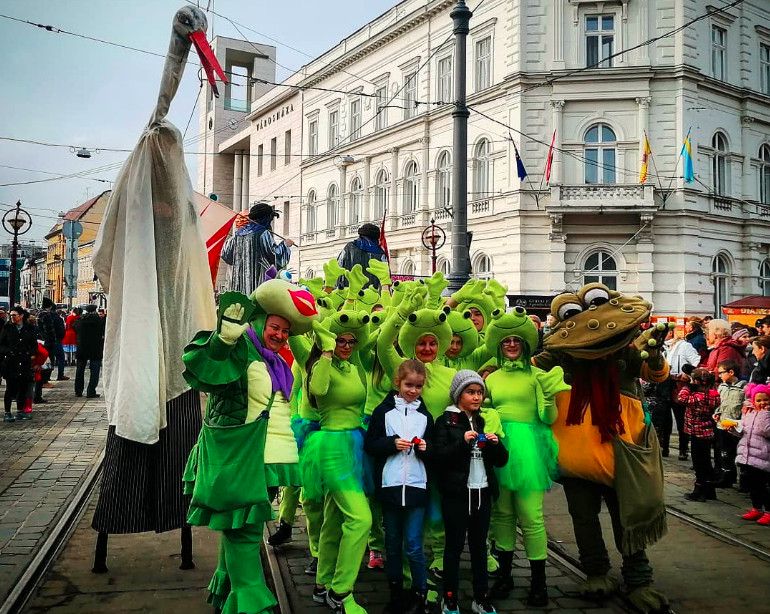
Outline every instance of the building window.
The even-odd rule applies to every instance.
[[[417,165],[413,160],[406,165],[403,184],[403,214],[414,213],[418,208],[418,188]]]
[[[382,130],[386,128],[388,124],[387,119],[387,86],[384,85],[377,88],[375,92],[376,98],[375,130]]]
[[[284,146],[284,164],[289,165],[291,161],[291,130],[285,131]]]
[[[438,102],[448,103],[452,102],[453,94],[453,74],[452,57],[448,56],[438,61],[437,70],[437,84],[438,82],[437,99]]]
[[[308,138],[308,151],[309,155],[318,155],[318,123],[317,119],[309,121]]]
[[[727,171],[727,150],[728,152],[727,140],[723,133],[717,131],[712,138],[712,147],[714,151],[712,158],[712,169],[713,187],[715,195],[726,195],[729,191]]]
[[[586,67],[613,67],[614,40],[614,15],[590,15],[586,17]]]
[[[451,271],[451,264],[449,260],[444,258],[438,260],[437,266],[437,270],[441,272],[445,277],[449,275]]]
[[[290,201],[286,200],[283,204],[283,209],[282,213],[283,217],[283,235],[288,238],[290,231],[290,224],[291,214],[290,207],[291,209]]]
[[[262,177],[263,172],[263,168],[264,148],[263,144],[260,144],[257,149],[257,175]]]
[[[377,174],[374,193],[374,205],[373,216],[375,220],[380,220],[384,215],[387,208],[389,191],[389,180],[387,171],[383,169]]]
[[[416,115],[417,85],[417,73],[413,72],[404,76],[404,119],[409,119]]]
[[[474,149],[473,164],[473,192],[471,200],[477,200],[486,198],[490,191],[490,142],[486,139],[482,139],[476,145]]]
[[[770,44],[760,44],[760,62],[761,84],[761,90],[765,95],[770,95]]]
[[[360,221],[360,214],[362,209],[363,199],[363,187],[360,178],[355,177],[351,184],[351,193],[349,219],[349,225],[357,225]]]
[[[400,274],[404,277],[412,279],[415,275],[416,269],[415,271],[415,266],[414,262],[410,260],[406,260],[401,268],[401,272]]]
[[[597,124],[590,127],[585,134],[585,148],[584,152],[585,162],[585,184],[612,184],[616,182],[616,136],[613,130],[606,124]]]
[[[276,170],[277,158],[277,137],[272,137],[270,145],[270,167],[271,171]]]
[[[436,182],[436,209],[447,211],[451,209],[451,163],[449,151],[444,151],[439,155]]]
[[[308,268],[305,273],[305,280],[310,280],[314,278],[315,274],[314,270],[312,268]]]
[[[327,196],[327,230],[332,230],[337,226],[338,220],[338,211],[339,205],[338,190],[336,184],[331,184],[328,189]]]
[[[472,273],[475,278],[488,279],[492,277],[492,266],[490,257],[482,252],[480,252],[473,258],[472,265]]]
[[[760,163],[759,172],[759,180],[760,184],[759,189],[760,201],[761,203],[770,205],[770,145],[764,144],[760,147],[759,154]]]
[[[617,290],[617,278],[618,274],[616,261],[612,255],[608,252],[602,251],[597,251],[589,255],[585,260],[583,268],[583,284],[598,282],[603,284],[612,290]]]
[[[339,138],[339,109],[334,110],[329,112],[328,149],[332,149],[338,144]]]
[[[306,232],[311,233],[316,231],[316,196],[315,191],[311,190],[308,194],[307,200],[306,217]]]
[[[491,68],[492,66],[492,42],[491,35],[479,40],[475,44],[474,77],[475,91],[480,91],[491,86],[492,82]]]
[[[711,63],[712,75],[715,79],[724,80],[725,72],[726,50],[726,45],[727,31],[719,26],[712,25],[711,32],[711,37],[712,41],[711,48]]]
[[[356,98],[350,101],[350,141],[352,141],[359,137],[362,124],[361,107],[361,102],[360,98]]]
[[[770,296],[770,259],[764,259],[760,265],[759,274],[759,279],[760,289],[762,296]]]
[[[714,305],[715,309],[714,313],[715,317],[722,317],[722,307],[729,301],[729,289],[728,285],[730,273],[730,266],[727,257],[723,254],[717,254],[712,263],[712,275],[714,287]]]

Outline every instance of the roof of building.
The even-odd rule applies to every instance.
[[[67,211],[62,218],[63,220],[76,221],[80,220],[94,205],[100,198],[112,190],[106,190],[100,194]],[[46,235],[47,238],[58,230],[60,226],[60,222],[57,222]]]

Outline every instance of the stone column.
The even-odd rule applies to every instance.
[[[557,70],[565,68],[564,55],[564,0],[553,0],[553,69]]]
[[[231,206],[234,211],[241,211],[242,199],[242,153],[240,149],[234,152],[233,169],[233,193],[231,202]]]
[[[638,106],[638,123],[639,145],[638,161],[640,166],[644,151],[645,134],[648,133],[649,121],[649,109],[651,101],[651,97],[641,97],[635,99]],[[648,163],[648,173],[652,171]]]
[[[555,131],[554,148],[550,180],[550,185],[561,184],[563,180],[561,167],[562,157],[559,150],[562,142],[563,109],[565,104],[564,100],[555,100],[550,102],[552,109],[552,124]]]
[[[360,216],[360,220],[362,223],[372,219],[371,196],[371,157],[364,158],[363,179],[363,209]]]
[[[419,225],[420,223],[427,224],[427,213],[430,209],[429,196],[429,189],[430,185],[428,175],[430,163],[430,152],[429,145],[430,139],[427,134],[421,139],[422,149],[422,161],[420,193],[420,205],[417,211],[416,223]]]
[[[654,217],[653,213],[644,213],[640,215],[640,232],[637,238],[637,270],[638,282],[636,291],[641,294],[646,298],[654,301],[653,293],[654,289],[653,279],[654,277],[654,239],[652,230],[652,226]]]
[[[339,167],[339,194],[337,218],[337,225],[342,229],[338,236],[344,236],[344,228],[346,225],[347,221],[347,199],[349,195],[347,191],[346,172],[347,165],[345,163],[341,163]]]
[[[549,234],[550,248],[550,257],[549,292],[555,294],[564,291],[565,285],[566,263],[565,257],[566,253],[566,236],[562,230],[563,214],[549,214],[551,230]]]
[[[242,187],[241,210],[246,211],[250,208],[250,151],[246,150],[242,156]]]
[[[390,185],[387,216],[390,221],[389,228],[394,230],[397,226],[396,221],[399,214],[397,208],[398,196],[397,181],[399,169],[399,149],[396,147],[391,148],[391,170]]]

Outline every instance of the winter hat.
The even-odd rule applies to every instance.
[[[378,242],[380,237],[380,232],[379,228],[375,225],[371,223],[366,223],[359,227],[358,232],[359,236],[365,237],[375,242]]]
[[[486,390],[484,381],[478,373],[472,370],[466,369],[457,371],[453,378],[449,390],[452,401],[456,404],[460,396],[465,388],[472,384],[479,384],[482,388],[482,390],[485,394]]]
[[[757,394],[762,393],[770,396],[770,386],[763,384],[757,384],[759,385],[754,385],[748,393],[753,404],[754,399]]]
[[[746,338],[750,337],[749,336],[749,332],[746,328],[742,328],[737,330],[732,334],[732,338],[734,341],[738,341],[745,337]]]
[[[266,224],[270,224],[273,218],[279,217],[279,213],[275,211],[274,207],[265,202],[259,202],[250,208],[248,216],[250,220],[260,223]]]
[[[44,297],[42,300],[42,308],[45,309],[50,309],[50,308],[55,306],[54,302],[48,297]]]

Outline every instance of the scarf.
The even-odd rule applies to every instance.
[[[288,401],[291,397],[291,393],[294,377],[289,366],[278,353],[263,347],[256,332],[251,325],[246,330],[249,337],[255,347],[263,359],[271,379],[273,393],[281,391]]]
[[[616,360],[609,358],[591,360],[580,360],[575,362],[572,373],[572,390],[566,423],[568,425],[582,424],[587,406],[591,405],[592,424],[599,428],[602,443],[609,441],[615,436],[625,432],[624,425],[621,417],[620,396],[620,375]]]
[[[364,252],[376,255],[382,255],[384,252],[377,243],[368,238],[362,237],[354,241],[353,245]]]
[[[242,236],[247,235],[261,231],[265,231],[271,229],[267,226],[251,221],[235,231],[235,236]]]
[[[394,405],[397,410],[401,413],[406,413],[407,410],[416,411],[420,406],[421,402],[420,397],[414,401],[407,403],[399,394],[394,397]]]

